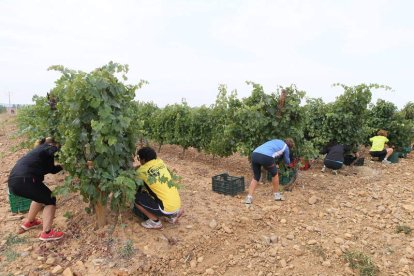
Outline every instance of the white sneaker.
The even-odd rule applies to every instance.
[[[321,170],[321,172],[325,172],[325,167],[326,169],[325,165]]]
[[[274,193],[274,200],[277,201],[284,201],[284,197],[279,193]]]
[[[247,204],[252,204],[253,198],[252,196],[248,195],[245,200],[244,203]]]
[[[384,160],[386,159],[382,160],[382,163],[385,164],[390,164],[393,163],[388,160]]]
[[[154,221],[150,219],[149,219],[145,221],[140,224],[145,228],[150,229],[158,229],[162,228],[162,224],[161,221]]]
[[[338,173],[338,171],[336,170],[332,170],[332,173],[335,175],[339,174]]]

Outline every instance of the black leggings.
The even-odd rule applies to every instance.
[[[9,191],[14,195],[30,199],[38,203],[41,203],[47,205],[56,205],[56,197],[53,197],[51,191],[43,182],[36,179],[32,177],[15,177],[9,179],[8,182]]]
[[[264,155],[260,153],[253,152],[251,157],[252,163],[252,167],[254,175],[254,179],[257,181],[260,181],[261,173],[261,166],[263,166],[272,176],[273,177],[277,175],[277,167],[276,167],[274,158],[269,156]]]

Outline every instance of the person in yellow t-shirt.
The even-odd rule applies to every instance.
[[[137,168],[137,178],[142,180],[144,182],[144,186],[139,187],[135,196],[135,204],[134,213],[144,219],[146,220],[140,224],[147,229],[157,229],[162,228],[162,224],[159,218],[163,217],[167,221],[174,224],[183,213],[180,196],[176,186],[169,186],[168,183],[172,178],[168,169],[162,160],[157,157],[155,150],[149,147],[143,147],[136,152],[141,165]]]
[[[371,138],[370,137],[370,142],[372,142],[372,145],[370,151],[370,155],[373,157],[378,157],[382,162],[386,164],[390,164],[391,162],[386,159],[393,153],[393,149],[391,148],[385,148],[385,144],[389,141],[387,137],[388,133],[384,130],[379,130],[377,134],[378,135]]]

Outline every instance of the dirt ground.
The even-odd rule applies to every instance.
[[[226,172],[234,176],[244,176],[246,189],[252,177],[247,158],[235,155],[228,158],[214,158],[190,149],[181,157],[182,150],[175,146],[163,146],[159,155],[184,181],[180,193],[186,213],[175,226],[164,221],[163,230],[148,230],[141,227],[138,219],[129,211],[122,212],[115,226],[115,215],[110,215],[108,226],[95,230],[94,216],[89,215],[83,210],[87,206],[76,193],[58,199],[55,227],[65,232],[65,238],[55,242],[43,242],[37,239],[41,229],[35,229],[19,234],[19,226],[25,214],[13,214],[10,210],[7,191],[7,177],[15,162],[28,151],[17,147],[22,138],[16,136],[17,129],[14,117],[0,115],[0,275],[211,275],[360,275],[360,270],[351,268],[345,257],[359,251],[378,268],[377,275],[414,275],[414,235],[409,231],[413,228],[414,202],[414,153],[392,165],[386,165],[366,159],[363,167],[347,167],[338,175],[320,172],[322,161],[316,161],[309,170],[300,172],[295,186],[291,192],[284,192],[286,200],[282,202],[272,201],[271,183],[260,184],[256,191],[253,204],[249,207],[242,203],[246,192],[233,197],[212,192],[212,176]],[[50,187],[55,187],[63,182],[65,174],[47,175],[46,182]],[[370,268],[369,263],[364,264],[368,272]]]

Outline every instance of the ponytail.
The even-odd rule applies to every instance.
[[[37,139],[34,144],[34,147],[36,147],[45,143],[46,142],[46,138],[40,138],[42,139]]]

